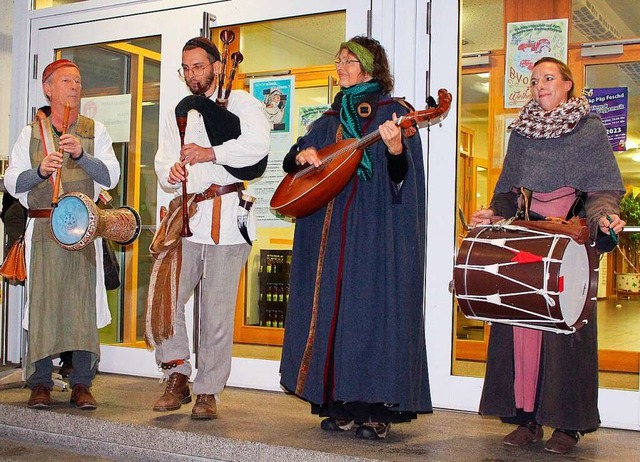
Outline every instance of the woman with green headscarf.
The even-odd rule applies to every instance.
[[[425,237],[425,181],[422,148],[419,135],[408,139],[393,121],[408,111],[405,106],[389,95],[394,86],[385,50],[375,39],[355,37],[341,45],[335,63],[341,89],[332,106],[291,149],[284,160],[283,167],[287,173],[302,165],[320,165],[317,151],[343,138],[359,138],[378,129],[382,140],[367,148],[355,175],[330,204],[309,216],[296,219],[288,310],[281,365],[282,386],[311,404],[312,412],[324,417],[320,427],[327,431],[354,431],[357,438],[380,440],[387,436],[391,423],[409,422],[419,414],[432,412],[428,378],[424,330],[423,291]]]

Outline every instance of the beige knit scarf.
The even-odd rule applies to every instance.
[[[521,135],[527,138],[538,139],[543,139],[558,138],[564,134],[571,132],[582,118],[589,113],[590,107],[588,102],[584,96],[571,98],[566,102],[559,105],[550,111],[546,111],[532,98],[522,109],[517,119],[509,125],[508,129],[513,129]]]

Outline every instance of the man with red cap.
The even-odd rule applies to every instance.
[[[23,129],[12,150],[5,178],[6,190],[28,209],[28,224],[25,232],[27,269],[24,326],[29,332],[25,376],[31,392],[28,404],[31,408],[48,408],[51,404],[53,358],[62,352],[71,351],[74,368],[69,377],[72,404],[81,409],[95,409],[97,405],[90,391],[99,358],[99,338],[97,328],[107,325],[110,320],[104,283],[101,238],[80,250],[69,251],[63,248],[53,239],[50,222],[57,174],[60,175],[59,194],[78,192],[97,200],[101,188],[110,189],[116,186],[120,175],[120,167],[112,146],[112,141],[103,124],[79,114],[82,84],[79,67],[70,60],[60,59],[48,65],[42,74],[42,87],[51,107],[51,115],[43,120],[37,120]]]

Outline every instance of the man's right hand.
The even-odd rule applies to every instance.
[[[168,178],[168,182],[173,185],[181,182],[186,181],[188,175],[187,171],[181,162],[177,162],[171,167]]]
[[[51,176],[54,172],[62,167],[63,157],[61,153],[57,151],[54,151],[43,158],[41,162],[39,170],[42,176]]]

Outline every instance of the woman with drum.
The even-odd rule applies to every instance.
[[[519,213],[530,218],[558,217],[567,218],[581,210],[590,232],[590,241],[601,253],[612,250],[625,223],[618,215],[619,202],[624,192],[621,176],[600,117],[592,114],[585,97],[574,97],[574,84],[570,69],[558,59],[546,57],[536,62],[531,75],[531,99],[522,109],[518,117],[509,127],[512,131],[502,171],[489,208],[474,212],[471,225],[494,223],[500,217],[511,217]],[[597,405],[598,391],[598,362],[596,310],[593,309],[586,325],[570,335],[493,323],[491,328],[485,381],[480,406],[480,414],[500,416],[504,422],[518,424],[517,428],[503,438],[503,444],[511,446],[522,446],[543,440],[543,426],[555,428],[544,449],[553,453],[565,453],[573,449],[582,435],[596,430],[600,422]]]

